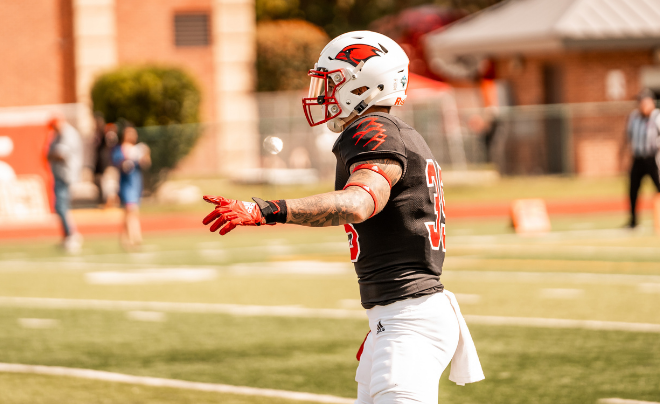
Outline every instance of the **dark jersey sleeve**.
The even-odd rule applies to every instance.
[[[340,158],[346,170],[349,170],[350,166],[356,162],[373,159],[387,158],[399,161],[402,165],[404,172],[406,167],[407,160],[406,155],[406,149],[397,125],[391,120],[380,114],[369,114],[357,120],[348,127],[342,134],[337,143],[335,152]]]

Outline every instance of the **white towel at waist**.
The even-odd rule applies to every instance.
[[[449,378],[450,381],[454,382],[458,385],[464,385],[467,383],[477,382],[485,378],[478,356],[475,345],[469,331],[466,323],[461,313],[458,303],[454,294],[445,289],[444,294],[449,300],[457,317],[459,324],[459,340],[457,349],[451,361],[451,368]]]

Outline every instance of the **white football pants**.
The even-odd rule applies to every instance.
[[[386,306],[377,306],[367,310],[371,332],[366,339],[355,379],[358,383],[358,397],[355,404],[404,404],[415,403],[438,404],[438,386],[441,375],[453,357],[459,341],[459,326],[457,317],[447,296],[443,292],[427,296],[400,301]]]

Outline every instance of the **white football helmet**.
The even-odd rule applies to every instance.
[[[310,127],[327,122],[329,128],[334,132],[341,132],[345,123],[353,117],[361,115],[365,110],[374,105],[385,106],[403,105],[405,100],[409,74],[408,69],[409,60],[405,52],[396,42],[384,35],[369,31],[356,31],[340,35],[326,45],[313,69],[308,74],[311,78],[308,96],[302,100],[304,111]],[[366,86],[368,89],[360,94],[355,90]]]

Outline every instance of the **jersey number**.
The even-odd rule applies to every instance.
[[[441,218],[444,217],[444,208],[445,204],[441,172],[439,165],[431,159],[427,159],[426,174],[426,181],[428,187],[434,188],[434,192],[432,200],[434,206],[435,220],[432,222],[425,222],[425,225],[429,233],[429,239],[432,249],[439,250],[442,244],[442,251],[445,252],[445,224],[441,223]]]
[[[445,224],[441,223],[441,219],[444,215],[444,208],[445,204],[442,180],[441,177],[441,169],[433,160],[428,159],[426,169],[426,178],[427,186],[434,188],[434,194],[432,199],[434,206],[435,220],[432,222],[424,222],[429,234],[429,239],[432,249],[439,250],[442,244],[442,251],[445,252]],[[350,252],[352,262],[357,262],[360,254],[359,236],[356,230],[352,224],[344,224],[345,231],[348,235]]]
[[[344,224],[344,227],[349,239],[349,244],[351,260],[353,262],[357,262],[359,257],[360,252],[359,239],[358,234],[352,224]]]

